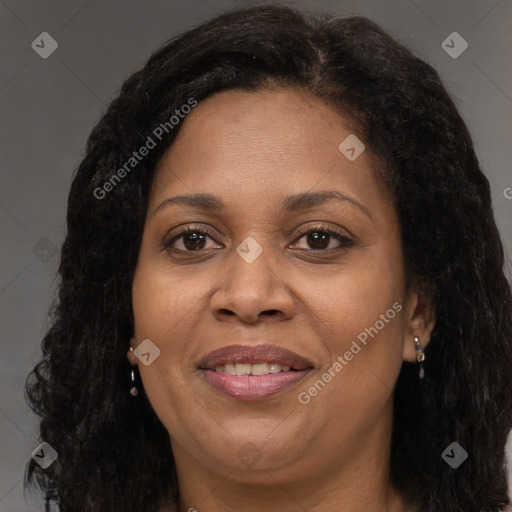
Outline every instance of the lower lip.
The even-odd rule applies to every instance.
[[[212,370],[200,369],[208,383],[217,390],[237,400],[243,400],[247,401],[264,399],[276,394],[292,386],[304,378],[311,370],[306,370],[287,372],[282,372],[258,376],[249,375],[247,376],[236,376],[221,372],[216,372]]]

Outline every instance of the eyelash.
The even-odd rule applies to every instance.
[[[318,225],[314,226],[309,226],[299,231],[298,236],[295,241],[302,239],[306,235],[317,232],[323,233],[333,237],[340,242],[340,247],[332,249],[299,249],[299,250],[318,253],[318,252],[331,253],[336,251],[345,250],[355,245],[354,241],[340,231],[333,228],[328,228],[324,225]],[[181,238],[188,234],[194,233],[208,236],[213,240],[215,240],[215,234],[208,229],[203,227],[199,228],[189,224],[185,229],[176,234],[171,238],[163,243],[163,249],[181,253],[199,253],[205,251],[202,249],[195,251],[188,251],[173,248],[172,245]]]

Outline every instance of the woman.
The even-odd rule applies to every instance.
[[[503,271],[503,250],[492,212],[489,183],[480,170],[467,129],[434,70],[364,17],[315,18],[290,8],[266,5],[231,11],[174,39],[153,54],[144,68],[131,76],[92,133],[69,195],[66,237],[60,263],[61,285],[53,323],[43,342],[43,359],[30,375],[26,392],[32,408],[41,416],[40,437],[57,451],[58,458],[45,471],[30,460],[26,478],[59,502],[61,511],[266,510],[269,506],[282,511],[499,511],[508,503],[504,448],[512,423],[511,293]]]

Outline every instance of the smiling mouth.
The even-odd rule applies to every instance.
[[[295,385],[302,380],[314,369],[311,362],[295,353],[283,348],[271,345],[258,345],[254,346],[238,345],[233,345],[215,351],[206,356],[198,363],[197,368],[203,376],[207,384],[215,390],[233,399],[245,401],[262,400],[275,395]]]
[[[233,399],[241,401],[251,401],[267,399],[292,387],[305,378],[313,369],[309,368],[304,370],[280,369],[279,372],[256,375],[245,373],[241,375],[232,374],[221,371],[205,369],[199,369],[207,384],[220,393]],[[258,365],[242,365],[240,366],[260,366]]]
[[[235,376],[248,376],[250,375],[257,376],[280,373],[281,372],[295,372],[299,370],[288,365],[280,364],[276,362],[265,362],[263,363],[258,363],[254,364],[248,363],[236,363],[234,364],[230,363],[222,365],[217,365],[214,370],[215,372],[224,373]]]

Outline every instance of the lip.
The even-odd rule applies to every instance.
[[[270,397],[294,385],[305,378],[313,369],[293,371],[257,376],[236,376],[205,369],[200,369],[207,383],[220,392],[236,400],[247,401],[262,400]]]
[[[313,365],[310,360],[291,351],[277,346],[264,344],[250,346],[244,345],[231,345],[214,351],[206,355],[196,364],[208,384],[218,391],[237,400],[251,401],[264,399],[274,395],[294,385],[306,377],[313,370]],[[265,362],[273,362],[291,367],[290,371],[257,376],[250,375],[240,376],[231,375],[223,372],[216,372],[215,367],[220,365],[242,363],[253,364]]]
[[[197,367],[201,369],[207,369],[214,370],[216,366],[227,364],[244,363],[252,364],[268,362],[274,362],[283,365],[287,365],[297,370],[305,370],[313,367],[312,362],[308,359],[297,354],[290,350],[273,345],[266,344],[250,345],[232,345],[221,348],[209,353],[198,362]]]

